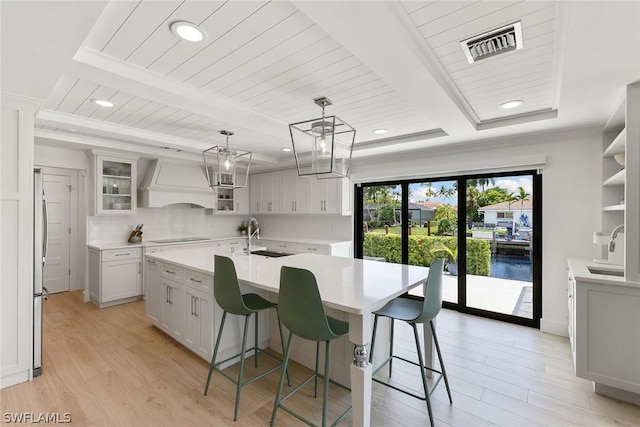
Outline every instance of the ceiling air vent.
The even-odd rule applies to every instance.
[[[473,63],[485,59],[519,49],[523,47],[522,33],[520,20],[518,22],[478,35],[460,42],[460,44],[469,63]]]

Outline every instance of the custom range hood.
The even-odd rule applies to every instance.
[[[186,203],[207,208],[214,208],[216,201],[216,193],[209,188],[208,182],[200,164],[174,163],[159,159],[151,162],[139,189],[139,207],[148,208],[162,207],[173,204]]]

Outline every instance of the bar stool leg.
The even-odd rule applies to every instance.
[[[244,370],[245,352],[248,328],[249,319],[250,315],[245,316],[243,339],[242,345],[241,352],[242,350],[241,356],[239,372],[238,381],[237,385],[236,398],[234,412],[234,421],[238,420],[237,419],[240,400],[242,384],[242,381]]]
[[[394,319],[390,317],[390,341],[389,362],[389,377],[393,376],[392,375],[393,352],[394,340]]]
[[[316,342],[316,349],[315,368],[314,389],[314,398],[317,398],[318,379],[319,371],[319,342]]]
[[[254,344],[254,367],[257,368],[258,366],[258,352],[259,354],[258,347],[258,316],[259,312],[255,312],[255,323]]]
[[[270,427],[274,426],[278,408],[279,408],[281,402],[280,401],[283,385],[284,383],[285,373],[288,368],[289,357],[293,335],[293,333],[290,333],[286,346],[286,350],[284,352],[284,357],[282,369],[274,403],[274,406],[270,423]]]
[[[331,341],[325,341],[325,352],[324,387],[323,403],[322,416],[322,427],[326,427],[327,417],[327,406],[329,395],[329,387],[330,379],[329,381],[330,369],[330,355]]]
[[[427,382],[423,358],[416,324],[410,323],[413,329],[419,363],[420,371],[424,389],[427,406],[429,414],[430,424],[433,427],[434,423],[428,385]]]
[[[221,339],[223,329],[227,313],[225,310],[223,313],[220,327],[213,354],[211,362],[207,380],[204,392],[205,397],[207,395],[209,386],[213,371],[215,367],[215,362]]]
[[[282,327],[282,325],[279,318],[279,315],[276,308],[279,331],[281,341],[282,351],[283,356],[284,358],[285,350],[285,344],[283,332]],[[290,381],[290,377],[288,369],[286,370],[287,382],[288,386],[290,386],[291,385]]]
[[[440,365],[444,379],[449,399],[451,404],[453,403],[449,384],[443,360],[441,353],[439,344],[436,333],[435,328],[433,321],[429,321],[433,337]]]

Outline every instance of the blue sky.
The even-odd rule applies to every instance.
[[[487,188],[496,187],[504,187],[508,192],[517,193],[520,186],[524,188],[527,193],[532,194],[532,176],[528,175],[516,176],[495,178],[495,184],[487,186]],[[457,205],[457,194],[450,198],[446,199],[441,196],[432,196],[428,198],[426,194],[428,190],[427,185],[411,184],[410,189],[411,191],[410,202],[418,202],[427,200]],[[448,189],[454,189],[454,181],[439,181],[432,183],[432,188],[437,191],[443,186]]]

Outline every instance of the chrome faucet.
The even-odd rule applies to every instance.
[[[620,232],[624,230],[624,224],[621,224],[614,228],[611,234],[611,236],[608,247],[608,251],[610,252],[614,252],[615,250],[615,240]]]
[[[249,233],[248,234],[248,245],[246,249],[247,253],[247,254],[251,254],[252,250],[252,244],[251,246],[252,238],[255,234],[258,240],[259,238],[260,240],[260,234],[258,222],[256,218],[252,217],[249,221],[248,226]]]

